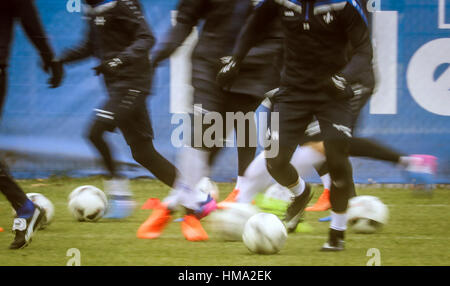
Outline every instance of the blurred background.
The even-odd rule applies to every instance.
[[[382,0],[373,2],[373,36],[376,49],[379,81],[378,90],[364,110],[358,135],[374,138],[408,154],[428,154],[438,157],[438,170],[435,183],[450,184],[450,0]],[[40,68],[38,56],[26,38],[20,26],[16,26],[15,38],[9,70],[9,90],[0,127],[0,154],[8,163],[14,176],[18,178],[44,178],[52,176],[82,177],[104,173],[95,153],[83,136],[93,111],[107,97],[100,77],[95,77],[92,68],[97,64],[94,59],[67,68],[65,80],[60,88],[52,90],[47,88],[46,81],[47,77]],[[155,145],[162,154],[174,163],[177,151],[170,142],[171,132],[177,126],[171,124],[171,114],[184,111],[191,97],[189,52],[195,42],[196,34],[194,30],[192,36],[174,56],[159,68],[155,77],[152,96],[148,102],[155,132]],[[83,36],[84,26],[79,0],[36,0],[45,28],[57,53],[79,42]],[[356,183],[405,183],[401,170],[390,164],[362,159],[352,159]],[[160,38],[172,23],[172,19],[178,0],[140,0],[156,38]],[[113,133],[108,135],[114,149],[116,159],[121,162],[122,171],[131,178],[152,175],[135,164],[124,139],[118,134]],[[237,156],[234,148],[230,148],[221,154],[213,169],[212,178],[218,181],[229,182],[237,176]],[[307,179],[319,183],[319,178],[314,176]]]

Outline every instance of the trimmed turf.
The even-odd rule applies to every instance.
[[[125,220],[117,221],[103,219],[96,223],[81,223],[74,220],[67,209],[67,197],[72,190],[81,185],[94,185],[103,189],[102,179],[97,177],[81,179],[58,178],[46,180],[28,180],[19,182],[25,191],[42,193],[55,204],[55,218],[51,225],[46,229],[37,233],[31,245],[22,250],[12,251],[7,249],[14,236],[9,230],[12,223],[11,208],[3,196],[0,201],[0,226],[6,230],[0,233],[0,265],[50,265],[65,266],[71,257],[67,257],[67,251],[72,248],[80,249],[81,256],[81,265],[173,265],[181,266],[200,265],[240,266],[251,265],[351,265],[364,266],[372,258],[367,255],[369,249],[374,248],[379,249],[381,265],[450,265],[450,225],[448,217],[450,209],[450,189],[436,189],[432,197],[413,195],[410,189],[393,189],[363,188],[357,191],[361,195],[371,195],[379,197],[390,209],[390,221],[381,233],[370,235],[347,233],[347,250],[340,253],[322,253],[318,251],[326,239],[328,223],[317,222],[319,218],[329,213],[307,213],[306,219],[313,228],[313,232],[290,235],[285,246],[279,254],[268,256],[251,254],[241,242],[223,242],[211,232],[209,242],[187,242],[181,234],[179,223],[171,223],[162,236],[155,240],[138,240],[135,235],[137,229],[151,211],[137,209],[131,217]],[[157,181],[142,179],[132,181],[131,185],[137,201],[140,207],[149,197],[163,198],[170,189]],[[232,184],[219,184],[222,199],[232,188]],[[315,202],[320,192],[320,188],[316,187]]]

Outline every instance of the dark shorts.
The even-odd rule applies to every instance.
[[[239,75],[226,90],[232,93],[240,94],[244,94],[262,99],[264,99],[266,93],[271,90],[279,86],[279,71],[274,63],[261,63],[259,64],[245,64],[240,68]],[[218,93],[221,89],[216,83],[216,76],[222,66],[218,59],[197,58],[193,58],[192,67],[192,84],[195,90],[199,90],[201,93],[205,93],[210,95]]]
[[[136,142],[154,139],[153,138],[153,131],[146,101],[148,93],[133,89],[120,88],[109,92],[109,98],[101,108],[95,109],[96,113],[96,121],[100,121],[107,125],[107,130],[112,132],[117,128],[119,128],[123,134],[128,144],[131,145]]]
[[[359,118],[360,113],[372,95],[372,90],[367,91],[356,95],[350,100],[350,105],[352,117],[351,128],[353,133],[358,125],[359,125],[361,120]],[[318,120],[314,117],[312,121],[308,126],[305,132],[305,136],[300,142],[300,146],[308,142],[314,142],[323,141],[324,138],[321,131]]]
[[[204,138],[205,131],[217,122],[204,123],[200,126],[195,126],[195,122],[204,122],[205,116],[213,115],[214,112],[221,116],[222,122],[221,132],[215,133],[214,138],[215,143],[214,147],[221,147],[226,145],[224,141],[233,128],[238,132],[240,138],[243,136],[248,143],[249,138],[257,138],[256,128],[253,115],[248,112],[255,112],[263,99],[246,94],[235,93],[222,90],[215,82],[197,80],[195,84],[194,93],[194,111],[193,116],[198,118],[191,120],[192,125],[192,139],[197,138]],[[245,117],[244,121],[233,120],[233,122],[227,120],[227,116],[231,114],[236,115],[240,113]],[[190,143],[197,147],[205,147],[204,142],[196,141]],[[206,144],[207,147],[211,147],[210,144]]]
[[[315,119],[318,121],[322,138],[324,140],[336,138],[348,138],[352,136],[352,114],[350,100],[341,100],[331,99],[323,101],[310,101],[306,100],[309,95],[304,95],[305,100],[293,102],[276,101],[274,107],[274,112],[279,112],[279,125],[278,136],[272,129],[272,139],[278,138],[281,150],[285,146],[295,146],[301,142],[305,142],[306,134],[305,132],[309,124]],[[281,88],[276,96],[282,95],[284,97],[294,92],[297,93],[301,91],[292,90],[288,88]],[[274,119],[272,115],[272,124]],[[313,97],[314,93],[309,96]]]
[[[240,111],[246,113],[246,112],[255,111],[262,101],[262,98],[257,97],[250,95],[226,91],[220,88],[215,82],[200,80],[196,80],[194,86],[194,98],[193,103],[196,105],[202,105],[202,107],[205,112],[212,111],[224,114],[227,112],[236,112]]]

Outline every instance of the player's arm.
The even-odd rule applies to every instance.
[[[144,16],[138,0],[134,0],[132,1],[125,1],[121,3],[123,12],[119,17],[124,22],[124,29],[134,35],[134,39],[133,43],[117,56],[124,64],[126,64],[142,60],[142,58],[148,58],[149,52],[155,43],[155,38]]]
[[[268,25],[277,15],[279,7],[275,0],[266,0],[257,5],[254,10],[247,20],[239,35],[234,48],[232,56],[222,58],[222,62],[224,65],[217,75],[217,81],[220,86],[229,86],[239,72],[239,66],[250,50],[254,46],[258,43],[258,41],[264,37]]]
[[[175,26],[172,27],[158,44],[152,52],[151,58],[154,66],[166,59],[179,47],[180,47],[185,40],[190,34],[193,28],[204,15],[208,0],[180,0],[177,9],[178,13],[177,14]]]
[[[360,76],[372,65],[373,55],[373,48],[371,43],[370,30],[369,30],[367,18],[360,5],[354,2],[354,4],[348,3],[347,4],[343,11],[342,20],[348,38],[352,47],[352,56],[348,64],[340,71],[339,76],[345,79],[347,83],[352,84],[361,81]]]
[[[54,59],[54,54],[42,25],[38,12],[34,4],[33,0],[16,0],[16,11],[17,15],[20,20],[25,32],[39,52],[44,64],[44,70],[51,73],[51,77],[48,82],[52,88],[58,87],[61,83],[63,75],[63,71],[61,63]]]
[[[48,64],[54,59],[54,54],[44,30],[36,8],[32,0],[17,0],[17,15],[20,20],[25,32],[36,48],[39,51],[44,64]]]
[[[266,33],[266,29],[274,18],[277,16],[279,5],[273,0],[264,0],[254,8],[254,10],[247,20],[239,35],[233,51],[233,57],[238,61],[242,61],[248,53],[252,47],[253,47],[263,38]]]
[[[93,34],[91,26],[91,23],[89,23],[88,27],[87,27],[82,40],[81,43],[74,47],[66,50],[63,53],[60,59],[63,63],[70,63],[82,60],[92,56],[93,54]]]

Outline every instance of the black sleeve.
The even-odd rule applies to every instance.
[[[89,23],[85,33],[84,38],[81,43],[77,46],[64,51],[60,59],[61,61],[65,63],[69,63],[85,59],[93,55],[93,38],[91,24],[89,19]]]
[[[357,4],[347,3],[346,7],[344,8],[342,18],[345,31],[352,47],[352,56],[349,62],[340,73],[345,79],[351,83],[359,80],[359,76],[372,65],[373,51],[367,19],[361,7]]]
[[[142,12],[142,8],[137,0],[129,0],[121,2],[122,13],[119,17],[124,23],[124,29],[135,35],[134,36],[135,41],[117,56],[125,63],[134,62],[138,61],[144,57],[149,57],[149,52],[155,43],[155,39],[147,22]]]
[[[266,33],[267,28],[272,20],[277,16],[279,7],[277,3],[273,0],[265,0],[257,6],[247,20],[238,37],[233,53],[234,58],[238,61],[242,61],[245,57],[249,51]]]
[[[27,35],[38,50],[44,63],[48,64],[53,58],[54,54],[52,49],[49,44],[48,39],[46,35],[37,10],[34,4],[33,0],[15,0],[17,5],[16,8],[16,12]]]
[[[167,32],[162,41],[159,42],[152,53],[152,60],[154,63],[158,63],[169,57],[185,40],[191,33],[193,28],[204,15],[207,5],[208,0],[180,0],[177,9],[177,14],[175,26],[174,26]]]

